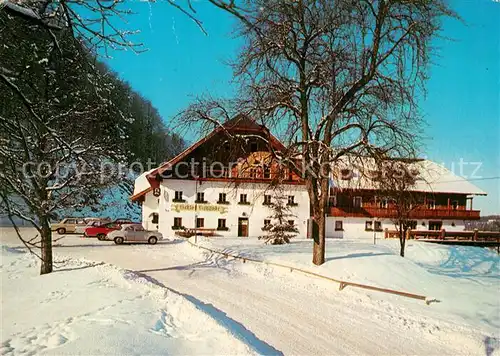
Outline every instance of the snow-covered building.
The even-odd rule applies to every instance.
[[[257,237],[263,234],[262,230],[272,213],[270,204],[278,198],[284,199],[294,217],[290,222],[298,228],[300,236],[307,236],[310,202],[305,183],[300,174],[276,162],[274,158],[285,147],[266,128],[243,116],[238,117],[219,127],[168,162],[143,174],[136,180],[132,200],[142,203],[142,222],[146,229],[158,230],[165,236],[173,236],[177,230],[184,228],[210,231],[219,236]],[[338,164],[333,170],[326,226],[326,236],[334,238],[373,238],[374,233],[380,232],[379,237],[385,229],[393,229],[396,210],[377,188],[375,181],[365,174],[370,161],[365,159],[362,164],[362,169],[356,164]],[[408,168],[419,173],[413,192],[421,196],[421,204],[410,213],[414,229],[425,230],[465,230],[465,220],[480,219],[480,212],[472,207],[473,196],[487,194],[474,185],[445,168],[429,160],[413,160],[408,162]]]
[[[330,191],[329,208],[326,227],[326,236],[335,238],[354,237],[373,238],[375,232],[381,233],[386,229],[395,230],[394,220],[397,216],[397,209],[391,201],[380,191],[377,181],[383,174],[383,167],[377,166],[372,160],[365,158],[352,162],[345,162],[334,167],[334,172]],[[416,175],[415,184],[407,190],[413,195],[413,199],[418,202],[413,208],[408,210],[414,230],[432,230],[461,231],[465,230],[465,220],[480,220],[480,210],[473,210],[473,197],[487,194],[465,179],[455,174],[443,166],[429,160],[415,159],[402,162],[407,173]]]
[[[139,176],[136,180],[132,200],[142,202],[142,217],[145,228],[158,230],[165,236],[173,236],[180,228],[204,230],[222,236],[256,237],[264,234],[262,229],[269,221],[269,217],[272,213],[271,203],[283,198],[294,218],[289,220],[299,231],[300,235],[305,236],[307,232],[307,220],[309,216],[309,200],[304,181],[291,170],[278,164],[271,152],[278,152],[285,148],[266,128],[243,116],[239,116],[215,130],[168,162]],[[277,177],[281,183],[276,186]]]

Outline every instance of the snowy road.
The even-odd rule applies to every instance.
[[[179,241],[165,242],[156,246],[138,245],[119,246],[90,239],[69,236],[59,241],[60,245],[55,248],[56,255],[73,257],[105,262],[143,274],[156,283],[172,289],[181,294],[230,330],[239,339],[261,354],[381,354],[484,354],[483,340],[475,334],[459,325],[448,324],[420,315],[409,315],[405,308],[395,304],[393,299],[386,301],[372,298],[368,293],[350,290],[339,293],[336,285],[322,286],[307,284],[298,287],[296,282],[289,282],[280,274],[260,267],[244,266],[240,263],[223,260],[216,256],[205,254],[184,242]],[[3,245],[20,246],[10,233],[1,235]],[[247,273],[252,268],[254,273]]]

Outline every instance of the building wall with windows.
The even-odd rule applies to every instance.
[[[161,182],[159,197],[154,197],[152,192],[148,193],[143,204],[143,223],[148,229],[152,226],[151,219],[151,213],[158,211],[158,229],[165,237],[174,236],[177,229],[184,228],[196,228],[215,229],[215,234],[219,236],[233,236],[246,235],[250,237],[257,237],[263,234],[262,229],[264,222],[273,213],[273,209],[264,203],[270,201],[275,202],[277,196],[283,196],[285,206],[290,201],[289,210],[294,216],[285,218],[292,221],[299,231],[298,236],[305,237],[307,233],[307,220],[309,216],[309,199],[305,185],[291,184],[282,184],[278,190],[261,183],[242,183],[238,184],[226,182],[167,179]],[[241,226],[246,223],[246,233]],[[155,201],[157,205],[159,200],[158,210],[155,210]],[[219,198],[226,198],[220,202]]]
[[[396,228],[392,219],[368,218],[342,217],[328,216],[326,222],[326,237],[329,238],[369,239],[373,240],[375,234],[377,239],[384,238],[384,229],[395,230]],[[416,229],[421,231],[425,230],[444,229],[447,231],[465,231],[465,220],[436,220],[414,220]],[[442,227],[437,229],[440,225]]]

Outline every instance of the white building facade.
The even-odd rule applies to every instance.
[[[136,180],[132,200],[142,202],[142,223],[147,230],[159,230],[165,237],[170,237],[181,231],[192,230],[206,235],[222,237],[247,237],[256,238],[265,234],[261,229],[268,223],[273,212],[272,205],[279,200],[287,207],[287,221],[298,229],[298,237],[308,237],[308,223],[310,216],[310,202],[305,183],[300,174],[289,167],[278,166],[271,151],[278,152],[285,147],[263,127],[246,118],[238,117],[199,141],[168,162],[142,175]],[[385,230],[395,230],[394,220],[396,212],[395,206],[376,189],[375,180],[355,171],[353,165],[333,167],[333,172],[350,171],[349,177],[332,175],[328,211],[326,215],[326,237],[341,239],[364,239],[385,238]],[[409,169],[419,171],[417,183],[411,192],[423,200],[411,215],[412,230],[432,230],[465,231],[465,220],[479,220],[480,212],[473,209],[472,202],[473,196],[487,194],[469,182],[443,167],[426,160],[412,160],[408,165]],[[186,174],[188,162],[193,161],[202,162],[217,162],[222,176],[207,171],[206,167],[196,166],[196,174]],[[231,148],[227,136],[236,137],[244,147]],[[367,160],[363,165],[365,170],[370,170],[370,164]],[[232,166],[229,161],[237,159],[237,166]]]
[[[171,179],[163,181],[160,186],[160,195],[155,197],[152,191],[146,194],[143,204],[143,224],[147,229],[160,231],[164,236],[174,236],[177,230],[197,228],[206,231],[213,231],[214,235],[222,237],[227,236],[256,237],[263,235],[262,228],[273,213],[270,203],[275,203],[277,199],[281,199],[288,208],[290,215],[285,219],[299,230],[299,236],[306,236],[307,230],[307,220],[309,216],[309,198],[304,185],[282,185],[277,189],[271,189],[268,185],[261,183],[248,183],[236,184],[228,182],[209,182]]]

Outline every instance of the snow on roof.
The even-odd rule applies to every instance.
[[[135,195],[147,190],[151,187],[150,183],[147,179],[147,175],[151,173],[156,170],[156,168],[151,170],[150,170],[143,173],[135,179],[134,190],[133,195]]]
[[[421,167],[420,171],[423,179],[418,181],[415,190],[422,191],[442,192],[475,195],[486,195],[488,194],[464,178],[456,174],[442,165],[440,165],[435,162],[428,160],[423,161],[416,164]]]
[[[410,171],[414,170],[418,171],[418,176],[415,187],[410,190],[422,192],[466,194],[469,195],[487,195],[487,193],[462,177],[457,175],[447,168],[432,161],[423,159],[416,159],[414,160],[407,160],[405,163]],[[358,159],[354,162],[342,162],[336,165],[333,169],[332,180],[335,187],[343,189],[361,189],[376,190],[377,186],[375,181],[360,172],[367,172],[370,170],[378,169],[373,159],[367,158]],[[353,172],[351,179],[341,179],[342,175],[341,171],[346,169]]]

